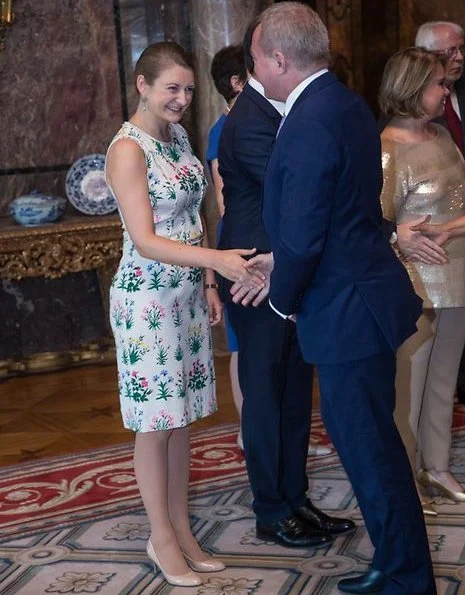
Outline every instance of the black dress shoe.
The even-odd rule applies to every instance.
[[[373,569],[367,573],[357,577],[349,578],[340,580],[337,586],[339,590],[346,593],[361,594],[369,595],[382,592],[387,580],[386,575],[379,571]]]
[[[294,511],[294,514],[309,527],[334,535],[338,535],[353,531],[356,527],[355,523],[349,519],[334,517],[330,517],[317,508],[307,499],[307,503]]]
[[[258,538],[267,541],[273,541],[286,547],[320,547],[328,545],[332,542],[332,537],[328,534],[308,526],[295,516],[293,515],[289,517],[268,525],[257,521],[256,526],[256,534]]]

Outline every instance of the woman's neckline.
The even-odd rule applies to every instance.
[[[169,124],[169,129],[171,136],[170,140],[168,141],[164,141],[157,138],[153,136],[147,132],[142,128],[140,126],[129,120],[127,120],[126,123],[135,128],[142,133],[151,139],[156,142],[164,145],[168,145],[172,143],[173,141],[173,135],[171,127],[171,124]]]
[[[434,141],[438,139],[440,135],[439,128],[434,126],[432,130],[433,134],[430,138],[426,138],[421,140],[405,140],[398,138],[394,138],[390,135],[384,135],[383,139],[393,142],[400,145],[404,145],[421,144],[428,143]],[[397,128],[399,130],[404,131],[405,129],[394,126],[393,125],[393,129]],[[389,128],[389,124],[388,126],[385,128]]]

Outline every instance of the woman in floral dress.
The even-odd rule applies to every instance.
[[[216,289],[214,270],[227,278],[261,286],[263,278],[247,269],[247,262],[241,257],[254,252],[249,250],[218,251],[205,248],[200,210],[206,184],[201,164],[193,154],[185,132],[179,122],[192,100],[194,80],[191,62],[181,47],[171,42],[163,42],[146,47],[136,66],[135,78],[139,99],[137,110],[129,122],[125,122],[113,140],[107,154],[106,171],[107,181],[117,201],[123,224],[123,255],[113,281],[110,296],[111,321],[117,348],[119,390],[124,425],[135,432],[134,462],[136,478],[151,527],[151,535],[147,545],[147,554],[159,567],[168,582],[181,586],[194,586],[203,582],[189,567],[199,572],[222,570],[225,566],[201,550],[190,530],[187,503],[189,464],[189,424],[216,411],[215,383],[210,328],[221,320],[221,305]]]

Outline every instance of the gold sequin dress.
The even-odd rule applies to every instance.
[[[442,223],[465,214],[465,163],[449,133],[445,128],[437,124],[432,124],[437,134],[432,140],[416,143],[401,143],[388,139],[382,138],[382,159],[384,182],[381,198],[384,217],[399,224],[413,220],[425,215],[431,215],[431,223]],[[465,306],[465,236],[449,240],[445,246],[450,261],[443,265],[430,265],[419,263],[407,263],[406,267],[416,291],[424,299],[424,307],[444,308]]]

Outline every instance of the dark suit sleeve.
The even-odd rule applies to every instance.
[[[270,119],[265,126],[261,119],[251,118],[242,122],[235,128],[233,141],[234,145],[234,154],[238,164],[247,174],[253,181],[261,186],[263,182],[265,169],[274,144],[278,122],[275,123]]]
[[[332,212],[339,160],[339,149],[331,135],[317,122],[298,119],[289,119],[281,133],[273,160],[273,167],[277,167],[282,185],[279,194],[279,226],[277,236],[277,241],[273,247],[275,266],[271,278],[270,301],[277,310],[288,315],[297,311],[300,298],[311,284],[323,250]]]
[[[383,218],[382,223],[382,229],[384,237],[389,241],[391,238],[393,233],[396,232],[397,228],[396,224],[394,222],[387,219]]]

